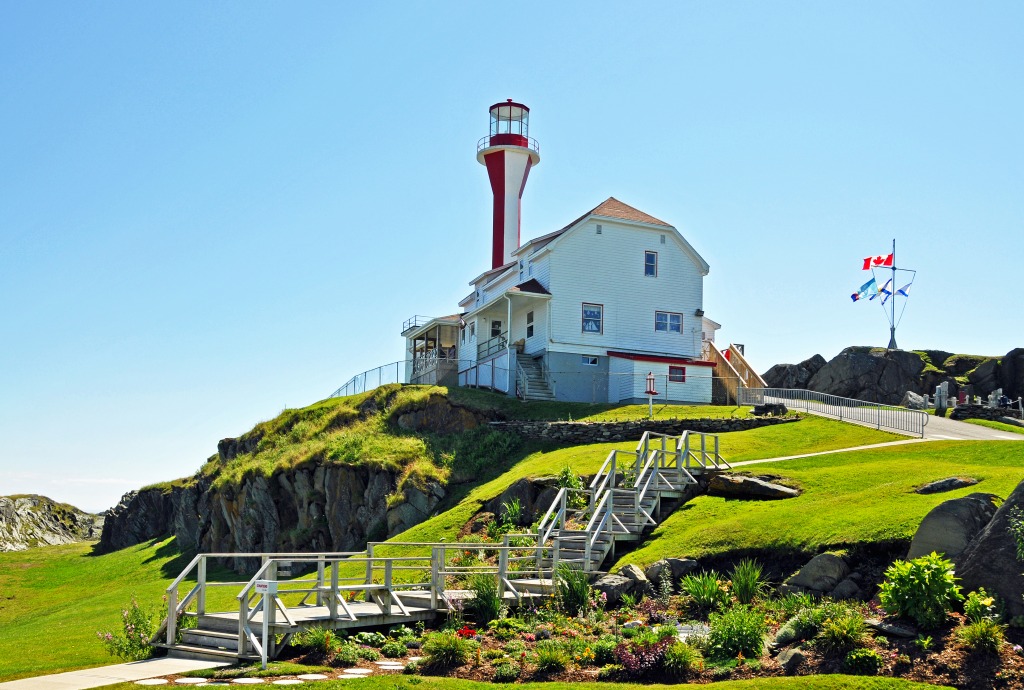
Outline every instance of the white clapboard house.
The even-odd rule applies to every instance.
[[[703,280],[710,266],[675,227],[611,197],[561,229],[519,244],[519,203],[529,169],[540,161],[537,143],[527,136],[528,108],[510,101],[491,107],[491,133],[478,144],[478,158],[487,168],[494,195],[492,266],[471,281],[472,290],[459,304],[460,312],[440,318],[415,317],[404,323],[402,335],[406,340],[407,382],[487,387],[525,398],[593,402],[645,401],[651,373],[660,401],[710,403],[714,364],[701,358],[704,341],[712,341],[719,325],[703,315]]]

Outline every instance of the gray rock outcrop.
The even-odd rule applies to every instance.
[[[18,551],[37,546],[65,544],[98,539],[103,522],[103,516],[90,514],[69,505],[56,502],[46,497],[36,495],[0,496],[0,551]]]
[[[796,497],[801,494],[798,490],[769,482],[762,478],[727,474],[716,474],[711,476],[708,488],[708,495],[728,498],[752,500],[776,500]]]
[[[832,592],[840,582],[844,580],[850,572],[850,568],[842,557],[831,553],[823,553],[814,557],[794,575],[787,579],[784,585],[792,590],[797,588],[819,594],[827,594]]]
[[[817,372],[808,383],[807,388],[811,390],[849,398],[889,404],[899,404],[907,390],[916,390],[919,386],[919,377],[925,366],[920,356],[912,352],[879,350],[863,347],[850,347],[845,349]]]
[[[1024,395],[1024,348],[1015,348],[1006,354],[1002,359],[999,369],[1000,386],[1009,398],[1014,399]]]
[[[950,477],[930,482],[914,490],[916,493],[925,495],[945,492],[976,485],[978,480],[967,477]]]
[[[923,519],[912,540],[907,556],[909,560],[934,552],[944,554],[948,558],[954,558],[963,552],[971,541],[979,534],[996,514],[998,497],[984,493],[974,493],[967,496],[945,501],[931,510]]]
[[[826,365],[826,361],[820,354],[816,354],[798,364],[777,364],[763,374],[763,378],[768,387],[775,388],[806,389],[811,378],[822,368]]]
[[[1011,516],[1019,510],[1024,510],[1024,482],[1021,482],[1003,503],[990,521],[959,556],[954,559],[957,575],[961,580],[965,592],[984,587],[987,592],[998,594],[1005,603],[1009,616],[1024,615],[1024,563],[1016,559],[1016,544],[1009,530]]]

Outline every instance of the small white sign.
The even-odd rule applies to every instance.
[[[276,581],[258,580],[255,585],[255,591],[259,594],[276,594],[278,590],[278,584]]]

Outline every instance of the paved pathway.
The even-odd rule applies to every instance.
[[[229,663],[191,660],[164,657],[159,658],[50,675],[41,676],[0,683],[0,690],[83,690],[117,683],[128,682],[174,674],[179,674],[195,670],[227,666]]]
[[[1024,440],[1024,434],[1003,431],[976,424],[953,420],[941,417],[930,416],[925,429],[925,437],[929,440],[997,440],[1020,441]]]

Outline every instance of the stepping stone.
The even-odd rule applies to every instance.
[[[412,662],[416,662],[421,660],[424,658],[421,656],[408,656],[408,661]]]
[[[237,678],[232,680],[232,683],[237,684],[252,685],[259,684],[263,684],[264,680],[261,678],[244,678]]]
[[[150,686],[163,685],[168,683],[168,679],[158,678],[151,679],[137,680],[135,684],[145,686]]]
[[[380,668],[381,670],[392,671],[400,671],[404,670],[404,664],[392,664],[390,665],[381,665]]]
[[[184,678],[178,678],[173,681],[177,684],[188,685],[194,685],[207,684],[208,679],[204,678],[182,677]]]
[[[361,675],[366,674],[372,674],[372,669],[356,667],[353,668],[345,669],[343,671],[344,673]]]
[[[323,674],[315,673],[305,674],[297,675],[296,678],[303,681],[309,681],[324,680],[328,678],[329,676]]]
[[[218,682],[209,682],[202,685],[196,686],[197,688],[210,687],[218,687],[227,686],[230,684],[226,682],[222,682],[216,681]]]
[[[280,680],[276,680],[271,684],[280,685],[293,685],[302,684],[303,682],[302,680],[294,679],[282,679]]]

